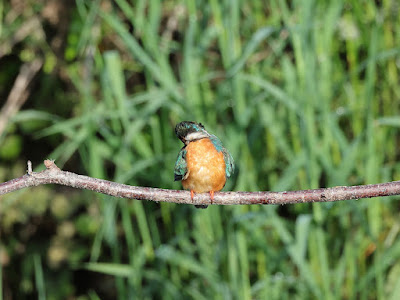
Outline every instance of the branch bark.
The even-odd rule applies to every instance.
[[[306,190],[275,192],[216,192],[212,203],[208,193],[196,194],[192,202],[190,192],[186,191],[132,186],[76,174],[59,169],[52,160],[45,160],[44,162],[46,169],[40,172],[33,172],[30,161],[28,161],[28,167],[27,174],[21,177],[0,184],[0,195],[9,193],[23,188],[47,184],[56,184],[68,186],[80,189],[86,189],[116,197],[159,202],[166,202],[182,204],[207,205],[213,204],[220,205],[273,204],[289,204],[319,202],[328,202],[385,196],[400,195],[400,181],[395,181],[386,183],[354,186],[344,186]]]

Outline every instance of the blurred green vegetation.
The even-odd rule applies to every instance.
[[[59,166],[74,172],[134,185],[179,189],[181,184],[173,182],[173,166],[181,144],[172,132],[175,124],[183,120],[201,121],[209,131],[220,137],[235,159],[237,171],[224,190],[290,190],[384,182],[399,179],[399,125],[400,7],[396,1],[261,1],[217,0],[203,1],[118,0],[112,1],[0,0],[0,96],[4,103],[22,64],[43,57],[44,66],[29,89],[27,102],[0,136],[0,182],[22,176],[28,158],[38,167],[45,158],[54,158]],[[0,289],[3,299],[45,298],[50,299],[180,299],[400,299],[400,245],[399,196],[311,205],[210,207],[203,211],[189,206],[116,199],[103,195],[56,186],[40,186],[0,197]]]

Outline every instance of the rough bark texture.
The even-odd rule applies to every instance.
[[[369,185],[351,186],[341,186],[337,187],[295,191],[271,192],[215,192],[214,196],[214,200],[211,204],[209,193],[199,194],[195,194],[194,199],[191,199],[190,192],[179,190],[171,190],[155,188],[131,186],[94,178],[64,171],[58,168],[52,160],[45,160],[44,162],[46,169],[40,172],[32,172],[31,162],[28,162],[28,170],[26,175],[0,184],[0,195],[12,192],[23,188],[41,185],[42,184],[58,184],[80,189],[85,189],[117,197],[160,202],[167,202],[183,204],[206,205],[234,205],[265,204],[289,204],[315,202],[327,202],[384,196],[396,195],[400,195],[400,181]]]

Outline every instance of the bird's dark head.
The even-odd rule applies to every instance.
[[[175,133],[178,138],[186,145],[190,142],[193,141],[208,137],[210,136],[201,123],[198,123],[190,121],[183,121],[179,123],[178,123],[175,128]]]

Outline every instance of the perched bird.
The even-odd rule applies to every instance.
[[[210,192],[211,204],[214,199],[214,192],[219,191],[223,188],[227,179],[234,173],[234,161],[231,155],[223,146],[220,140],[214,135],[207,132],[202,124],[189,121],[184,121],[176,125],[175,132],[177,136],[184,144],[178,155],[174,171],[175,181],[181,180],[183,188],[191,191],[191,197],[193,201],[194,193]],[[198,205],[197,208],[207,208],[207,205]]]

